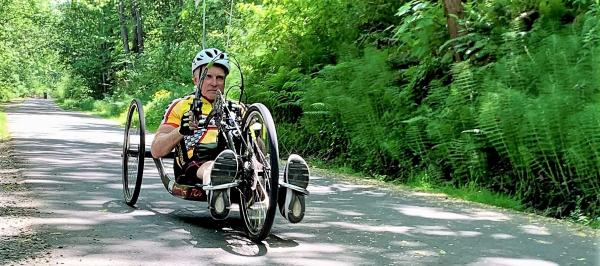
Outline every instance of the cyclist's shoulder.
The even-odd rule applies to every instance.
[[[167,114],[178,114],[182,113],[187,110],[189,110],[189,106],[191,102],[193,99],[193,95],[185,95],[185,96],[178,98],[173,99],[166,109]]]
[[[171,106],[179,104],[182,104],[187,102],[191,102],[193,100],[194,96],[193,94],[189,94],[178,98],[173,99],[171,103],[170,104]]]

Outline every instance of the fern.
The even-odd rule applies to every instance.
[[[600,152],[597,147],[600,147],[600,115],[598,115],[600,111],[600,106],[597,104],[592,104],[583,109],[582,111],[575,115],[567,136],[568,145],[566,159],[567,164],[577,173],[576,179],[578,187],[583,191],[590,190],[598,195],[600,192]]]
[[[517,181],[516,193],[524,200],[539,208],[556,208],[556,215],[566,215],[570,210],[584,206],[589,214],[598,212],[589,208],[598,205],[598,200],[591,195],[598,195],[599,189],[598,179],[600,171],[597,148],[600,143],[600,129],[597,115],[598,80],[598,46],[580,48],[584,42],[594,43],[585,34],[577,35],[570,31],[558,32],[551,34],[538,29],[530,38],[521,40],[515,34],[510,42],[515,50],[502,60],[487,71],[482,72],[482,86],[485,90],[479,108],[478,125],[490,146],[503,158],[508,160]],[[581,204],[577,205],[576,197],[582,197]],[[510,181],[511,176],[502,178]],[[585,31],[589,32],[592,27],[588,27]]]
[[[408,124],[406,129],[406,133],[405,138],[407,148],[412,151],[414,156],[422,157],[426,155],[428,145],[423,127],[424,123],[425,117],[420,116],[408,120],[402,121]]]
[[[482,101],[482,106],[479,117],[479,127],[484,135],[486,142],[491,144],[500,156],[508,159],[518,180],[507,180],[508,183],[513,182],[522,187],[526,184],[526,180],[532,176],[527,166],[530,161],[529,153],[522,144],[522,138],[519,133],[519,128],[515,125],[520,125],[524,118],[521,110],[527,110],[529,105],[527,97],[523,94],[516,91],[506,89],[502,89],[495,93],[487,93]],[[522,191],[522,188],[518,188],[517,191]]]
[[[464,185],[472,181],[476,181],[481,175],[478,173],[481,169],[479,153],[472,140],[468,138],[454,139],[449,143],[448,154],[448,158],[453,168],[454,175],[452,180],[459,186]]]

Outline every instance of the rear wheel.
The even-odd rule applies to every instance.
[[[123,143],[122,168],[123,194],[126,203],[131,206],[135,205],[139,195],[142,181],[145,153],[145,124],[143,111],[141,101],[135,98],[131,103],[128,110]]]
[[[272,117],[268,109],[263,104],[253,104],[248,109],[242,121],[242,132],[243,142],[247,145],[241,149],[242,157],[244,161],[243,177],[246,185],[240,187],[240,209],[246,232],[251,240],[257,242],[261,241],[266,238],[269,234],[273,224],[276,212],[277,205],[278,177],[279,173],[278,164],[279,163],[277,135]]]

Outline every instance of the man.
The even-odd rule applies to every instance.
[[[194,124],[193,114],[190,107],[194,99],[194,93],[175,100],[170,104],[158,129],[151,147],[152,157],[157,158],[162,157],[168,154],[175,148],[175,160],[174,167],[176,182],[182,184],[194,185],[199,183],[205,185],[209,184],[215,186],[232,182],[239,167],[236,155],[230,150],[225,148],[225,141],[220,135],[216,126],[212,125],[205,125],[204,120],[212,109],[212,104],[218,93],[223,93],[226,78],[230,71],[230,67],[227,54],[215,48],[210,48],[199,51],[192,61],[192,79],[195,87],[201,86],[202,103],[200,121]],[[280,187],[279,200],[281,214],[292,223],[300,222],[304,215],[305,209],[304,194],[292,189]],[[284,174],[284,183],[288,183],[303,189],[307,188],[309,175],[308,167],[303,159],[295,154],[288,159]],[[230,189],[208,191],[208,202],[211,216],[216,220],[224,219],[228,216],[231,203],[230,198]],[[205,78],[201,80],[203,71],[206,71]]]

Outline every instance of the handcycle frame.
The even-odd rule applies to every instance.
[[[242,117],[241,112],[242,108],[234,108],[234,104],[230,101],[225,101],[224,97],[219,93],[213,104],[213,111],[206,117],[206,122],[213,121],[219,132],[226,141],[227,147],[237,155],[240,167],[233,182],[216,186],[198,184],[194,185],[179,184],[166,173],[162,158],[153,158],[163,184],[166,190],[172,195],[186,200],[203,201],[207,200],[206,192],[210,190],[228,188],[238,192],[238,202],[242,219],[247,236],[253,241],[258,242],[267,237],[273,224],[277,206],[277,195],[279,183],[279,154],[277,136],[273,120],[269,111],[264,105],[257,103],[248,106]],[[139,99],[133,99],[128,109],[123,146],[123,166],[122,170],[123,184],[123,194],[126,203],[132,207],[136,204],[141,188],[145,158],[152,158],[151,152],[145,148],[145,122],[142,103]],[[172,152],[163,158],[174,158],[175,154]]]

